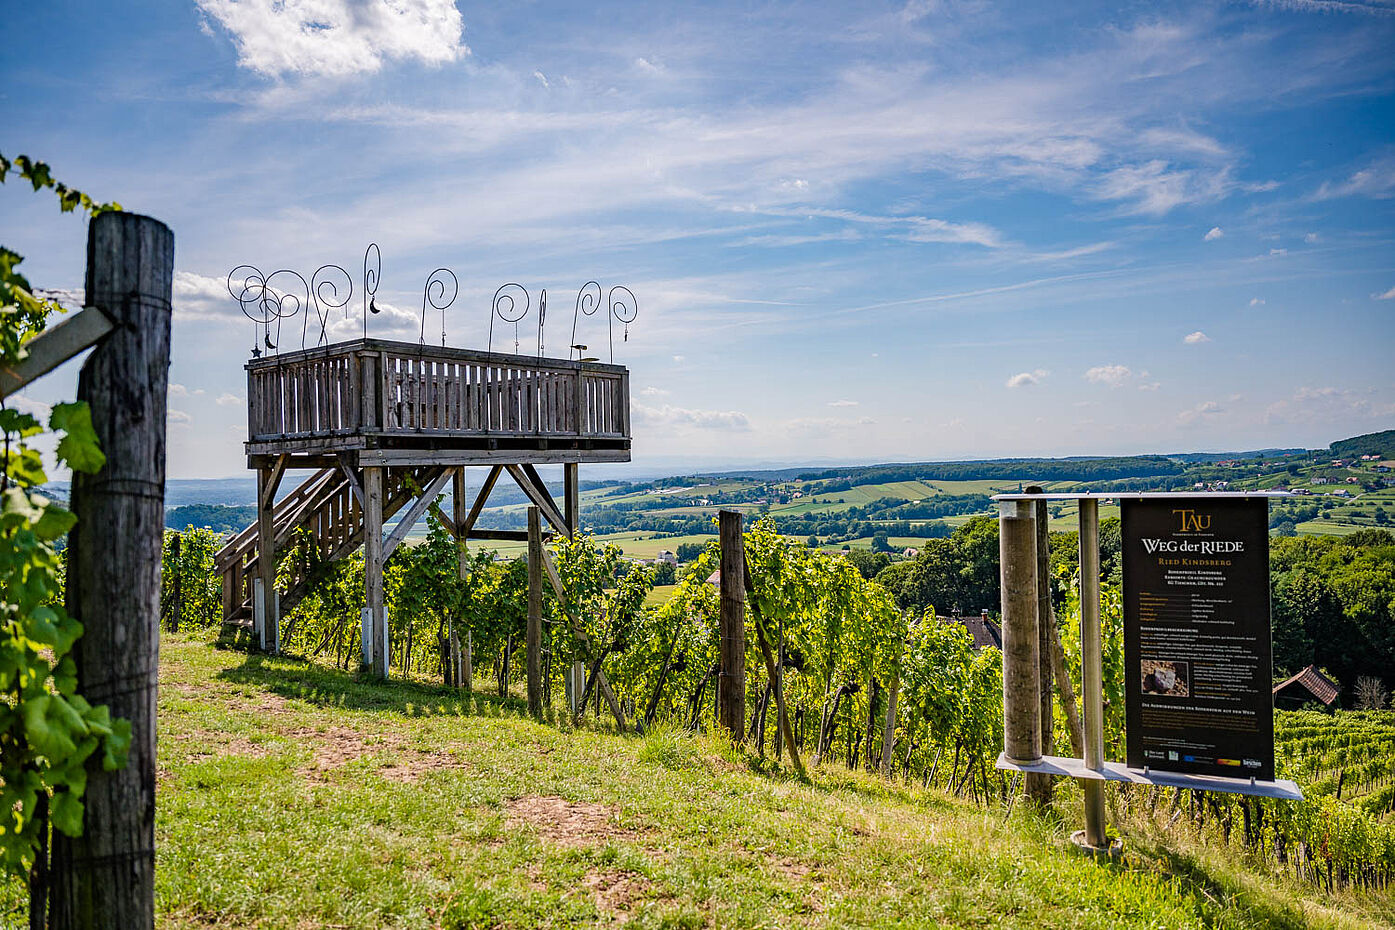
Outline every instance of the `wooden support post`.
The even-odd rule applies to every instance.
[[[452,481],[452,516],[457,538],[459,576],[463,579],[467,575],[469,559],[466,541],[462,528],[467,513],[465,500],[466,494],[465,469],[462,467],[455,470]],[[458,631],[454,633],[453,649],[457,665],[456,674],[456,683],[463,686],[467,692],[472,690],[472,657],[471,653],[472,639],[471,631],[466,630],[463,650]]]
[[[1043,755],[1051,755],[1053,746],[1054,718],[1052,680],[1052,662],[1054,631],[1050,587],[1048,509],[1046,500],[1033,501],[1035,522],[1036,586],[1036,609],[1038,636],[1037,656],[1038,660],[1041,747]],[[1039,773],[1027,773],[1025,780],[1026,796],[1041,808],[1047,806],[1052,802],[1054,782],[1052,776]],[[1027,493],[1042,493],[1042,487],[1034,486],[1025,489]]]
[[[113,212],[94,216],[89,227],[85,303],[98,307],[118,325],[83,363],[76,396],[90,405],[93,426],[107,461],[97,475],[73,474],[70,501],[78,521],[69,536],[66,609],[86,630],[73,649],[79,692],[93,704],[108,704],[113,717],[131,721],[131,739],[126,767],[106,772],[99,752],[88,759],[83,834],[73,838],[53,830],[50,887],[50,927],[143,930],[154,927],[157,662],[158,654],[167,400],[174,242],[172,232],[162,223],[138,214]]]
[[[1000,555],[1003,657],[1005,752],[1009,761],[1021,764],[1035,764],[1041,757],[1039,662],[1037,654],[1038,635],[1036,611],[1037,607],[1035,509],[1031,501],[1003,501],[1000,506]]]
[[[898,706],[900,683],[900,663],[899,659],[888,687],[888,701],[884,723],[881,757],[879,769],[882,775],[890,775]],[[904,643],[900,649],[904,657]]]
[[[365,501],[364,516],[365,581],[364,662],[371,673],[379,677],[387,677],[389,669],[386,618],[384,613],[382,512],[385,471],[383,467],[371,466],[363,469]]]
[[[564,501],[565,517],[568,535],[573,537],[579,530],[579,465],[575,463],[567,463],[563,465],[564,475]]]
[[[542,718],[542,668],[541,663],[542,629],[543,545],[541,527],[541,513],[539,507],[531,506],[527,509],[528,541],[528,610],[526,634],[527,660],[527,693],[529,713],[536,718]]]
[[[1084,716],[1084,758],[1087,768],[1102,772],[1104,763],[1103,738],[1102,644],[1100,621],[1100,567],[1098,501],[1092,498],[1081,498],[1079,502],[1079,544],[1082,663],[1082,697]],[[1104,781],[1088,778],[1083,783],[1087,844],[1100,849],[1107,845],[1104,794]]]
[[[284,470],[284,465],[279,469],[273,466],[258,467],[257,520],[258,573],[260,602],[260,613],[254,608],[254,633],[258,648],[264,651],[273,651],[278,638],[278,618],[275,611],[274,587],[276,570],[274,505],[281,474]]]
[[[742,534],[742,515],[737,511],[721,510],[719,514],[720,566],[720,669],[718,680],[718,722],[737,743],[743,742],[745,729],[745,690],[744,571],[744,544]]]

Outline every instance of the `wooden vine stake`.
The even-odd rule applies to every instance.
[[[541,652],[542,646],[542,619],[543,545],[539,507],[531,506],[527,510],[528,554],[528,609],[526,633],[527,697],[529,712],[534,718],[541,718],[543,709]]]
[[[800,757],[786,709],[781,676],[764,630],[764,621],[754,595],[754,585],[744,553],[744,543],[739,535],[738,540],[742,542],[741,560],[744,590],[751,598],[752,617],[758,641],[777,705],[777,723],[784,743],[790,755],[792,765],[801,778],[808,778]]]
[[[745,733],[745,704],[744,555],[741,513],[722,509],[719,513],[720,566],[720,669],[718,679],[718,722],[738,744],[743,742]]]
[[[89,228],[85,302],[102,310],[116,325],[83,364],[76,396],[90,405],[93,425],[107,462],[96,475],[73,474],[70,505],[78,520],[69,537],[66,608],[85,628],[73,651],[80,694],[132,723],[128,764],[118,771],[104,771],[100,752],[88,760],[83,834],[75,838],[53,831],[49,926],[56,929],[141,930],[154,927],[156,739],[157,673],[174,239],[168,227],[150,217],[111,211],[94,217]]]

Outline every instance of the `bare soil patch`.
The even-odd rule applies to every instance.
[[[602,869],[590,872],[583,878],[582,884],[601,913],[620,923],[628,922],[635,905],[648,895],[650,882],[642,876],[632,873],[609,869]]]
[[[570,801],[556,796],[530,796],[507,801],[504,805],[509,825],[531,824],[544,838],[559,845],[575,847],[602,843],[610,839],[634,836],[634,831],[621,827],[616,822],[616,810],[603,804]]]
[[[402,738],[395,734],[363,734],[345,727],[333,727],[326,730],[298,728],[288,734],[300,742],[313,746],[314,756],[308,771],[309,777],[322,779],[335,769],[369,756],[385,753],[392,755],[392,762],[377,769],[378,774],[389,780],[404,783],[414,783],[426,772],[467,768],[467,763],[446,752],[420,752],[404,746]]]

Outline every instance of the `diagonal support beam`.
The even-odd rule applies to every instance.
[[[483,509],[491,492],[503,470],[503,465],[495,465],[491,469],[463,523],[457,526],[457,538],[466,538],[470,535],[470,531]]]
[[[25,343],[26,357],[14,365],[0,369],[0,398],[8,397],[77,354],[94,345],[114,329],[115,325],[102,309],[94,306],[85,308]]]
[[[275,464],[271,468],[261,494],[260,504],[262,508],[269,510],[274,508],[276,494],[285,471],[289,460],[289,454],[282,454],[277,457]]]
[[[424,492],[411,506],[384,541],[382,549],[382,558],[384,562],[402,542],[420,517],[428,508],[453,474],[454,467],[448,467],[443,469],[428,485]]]
[[[536,505],[558,533],[568,535],[568,526],[565,518],[547,490],[536,470],[530,465],[509,464],[505,466],[511,476],[532,503]]]
[[[365,507],[365,497],[361,483],[355,470],[350,464],[346,456],[339,454],[336,458],[339,468],[344,475],[361,510]]]
[[[565,589],[549,552],[543,548],[542,553],[542,563],[548,580],[568,621],[574,638],[581,643],[587,654],[591,651],[589,638],[582,627],[579,618],[573,613],[566,600]],[[626,727],[624,714],[602,668],[597,663],[594,673],[595,683],[599,688],[617,722],[620,732],[624,731]],[[643,723],[638,717],[635,722],[636,730],[643,733]],[[580,705],[579,701],[578,720],[580,719]]]

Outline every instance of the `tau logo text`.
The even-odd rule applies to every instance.
[[[1171,512],[1180,516],[1180,526],[1179,531],[1183,533],[1200,532],[1210,529],[1212,518],[1210,514],[1201,514],[1196,511],[1188,509],[1178,509]]]

